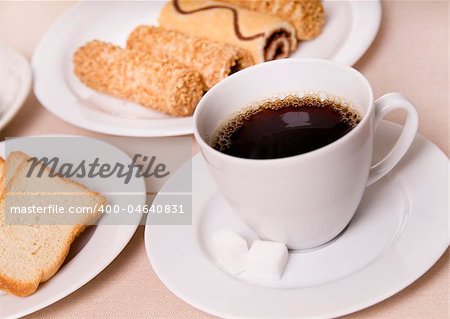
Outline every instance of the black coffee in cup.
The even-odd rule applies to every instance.
[[[252,159],[271,159],[287,157],[301,154],[312,151],[327,145],[339,139],[353,129],[361,120],[360,113],[344,102],[336,98],[325,98],[315,95],[295,96],[291,95],[281,99],[269,100],[248,108],[237,114],[220,126],[213,136],[211,146],[222,153],[238,157]]]

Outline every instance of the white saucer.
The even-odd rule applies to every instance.
[[[28,62],[24,56],[18,52],[4,45],[0,45],[0,131],[9,123],[19,110],[23,104],[29,93],[32,79],[31,68]]]
[[[41,103],[51,112],[68,123],[90,130],[113,135],[150,137],[155,136],[169,136],[189,134],[193,132],[193,117],[173,117],[144,108],[136,104],[99,93],[83,85],[73,73],[72,56],[76,49],[90,40],[97,39],[124,46],[129,33],[140,24],[156,25],[159,13],[166,1],[80,1],[64,14],[46,33],[40,41],[33,55],[32,64],[35,77],[34,92]],[[324,1],[326,16],[326,23],[322,32],[316,39],[300,43],[298,50],[292,54],[291,58],[323,58],[350,65],[354,64],[366,51],[376,36],[381,20],[381,5],[379,0],[361,1],[331,1]]]
[[[388,298],[412,283],[427,271],[439,258],[449,245],[448,176],[449,160],[437,147],[419,134],[406,156],[390,174],[377,183],[368,188],[356,215],[344,233],[335,240],[321,249],[300,253],[291,253],[289,262],[281,281],[252,281],[243,274],[233,277],[219,269],[211,249],[211,235],[218,229],[231,228],[250,240],[257,237],[235,214],[220,195],[201,155],[196,156],[180,170],[192,169],[193,182],[192,195],[192,226],[147,225],[145,233],[146,249],[154,271],[171,291],[186,302],[204,311],[221,317],[236,318],[325,318],[341,316],[367,307]],[[380,126],[376,137],[375,158],[380,158],[391,146],[399,134],[400,126],[384,121]],[[162,192],[175,181],[178,171],[161,191]],[[157,196],[152,204],[168,201]]]

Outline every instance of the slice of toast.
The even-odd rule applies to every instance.
[[[35,292],[39,284],[48,280],[58,271],[65,259],[74,240],[87,226],[95,223],[101,215],[99,211],[100,206],[106,204],[106,199],[100,194],[92,191],[81,184],[61,177],[48,177],[50,169],[46,167],[42,176],[38,177],[38,171],[43,164],[39,164],[32,172],[30,177],[26,176],[31,164],[27,155],[20,152],[12,152],[8,157],[5,164],[0,162],[0,166],[6,167],[1,176],[6,176],[5,188],[0,197],[0,290],[19,296],[26,296]],[[25,214],[27,215],[7,213],[7,209],[11,213],[11,206],[24,207],[31,207],[32,205],[43,207],[57,205],[68,211],[69,207],[90,207],[90,213],[82,214]],[[9,168],[15,170],[10,172]]]

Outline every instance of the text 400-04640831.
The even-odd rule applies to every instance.
[[[118,205],[101,205],[98,210],[102,213],[110,214],[114,214],[122,213],[126,212],[130,214],[134,213],[155,214],[184,214],[183,204],[166,204],[164,205],[129,205],[125,208]]]

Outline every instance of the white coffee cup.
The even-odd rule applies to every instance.
[[[314,248],[326,243],[342,232],[354,215],[361,200],[366,187],[380,179],[396,165],[409,148],[417,131],[418,117],[414,105],[400,93],[392,93],[382,96],[374,102],[371,86],[363,75],[351,67],[325,60],[311,59],[285,59],[257,65],[234,74],[216,85],[204,95],[197,107],[194,116],[194,133],[210,172],[223,196],[244,222],[262,239],[284,242],[291,249],[297,250]],[[210,146],[210,140],[218,127],[240,110],[261,100],[289,93],[301,93],[305,92],[323,92],[350,100],[363,116],[359,124],[348,133],[336,141],[316,150],[296,156],[274,159],[250,159],[235,157],[221,153]],[[403,130],[396,144],[384,159],[371,167],[374,132],[385,115],[396,109],[406,110],[407,116]]]

